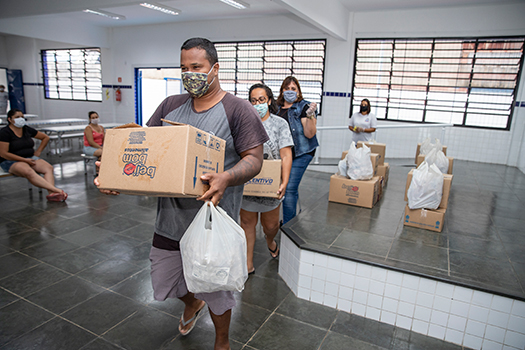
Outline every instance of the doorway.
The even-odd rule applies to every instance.
[[[160,67],[152,68],[135,68],[136,98],[136,106],[137,124],[144,126],[160,104],[166,97],[173,95],[182,93],[183,89],[181,79],[181,72],[180,68]]]

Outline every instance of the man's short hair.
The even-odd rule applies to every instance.
[[[185,41],[181,47],[181,50],[189,50],[195,48],[204,49],[206,53],[206,57],[212,66],[218,62],[218,55],[215,47],[213,43],[209,40],[205,38],[201,38],[197,37],[198,38],[191,38]]]

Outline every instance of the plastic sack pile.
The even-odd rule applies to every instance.
[[[199,211],[181,239],[180,244],[184,274],[188,290],[194,293],[208,293],[218,291],[240,291],[244,290],[244,284],[248,277],[247,264],[247,247],[245,234],[241,227],[220,207],[216,207],[210,202],[206,202]]]
[[[425,157],[425,161],[430,165],[435,164],[441,172],[445,174],[448,172],[449,164],[449,159],[445,156],[443,151],[442,150],[438,150],[434,148],[429,151],[429,152]]]
[[[373,178],[374,171],[370,157],[371,153],[370,148],[363,144],[362,148],[356,148],[355,142],[352,142],[345,158],[339,162],[338,167],[339,169],[337,174],[343,176],[347,177],[353,180],[369,180]]]
[[[424,160],[417,169],[414,170],[411,182],[407,192],[408,202],[409,209],[437,209],[441,202],[443,190],[443,184],[444,178],[442,173],[435,164],[430,165]]]
[[[442,145],[439,139],[437,139],[436,137],[434,145],[433,142],[432,144],[430,138],[427,138],[421,143],[419,155],[426,155],[433,149],[435,149],[439,151],[442,151]]]

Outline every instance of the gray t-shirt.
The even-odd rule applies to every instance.
[[[193,107],[193,99],[187,94],[170,96],[164,100],[147,123],[149,127],[165,125],[160,119],[164,119],[193,126],[221,138],[226,142],[224,171],[228,170],[237,164],[241,158],[240,153],[256,147],[267,141],[268,137],[260,120],[258,113],[248,101],[238,98],[231,94],[227,93],[220,102],[206,111],[196,112]],[[155,230],[157,234],[173,240],[179,241],[201,207],[204,203],[193,198],[182,198],[158,197],[158,203]],[[234,220],[238,222],[243,189],[243,185],[227,188],[219,204]]]
[[[263,121],[263,125],[270,139],[264,143],[264,149],[265,159],[281,159],[280,154],[280,150],[283,148],[293,146],[294,144],[288,124],[283,118],[270,114],[270,116],[267,120]],[[276,198],[249,196],[244,196],[242,200],[261,204],[267,207],[277,207],[281,201]],[[253,205],[249,208],[255,208]],[[245,208],[243,203],[243,210]]]
[[[356,127],[354,126],[360,127],[365,129],[368,128],[377,128],[377,120],[374,114],[370,113],[366,115],[361,114],[360,112],[355,112],[350,119],[349,126]],[[357,144],[358,141],[362,141],[366,142],[371,140],[372,136],[372,133],[360,132],[361,133],[352,132],[353,136],[352,135],[352,140]]]

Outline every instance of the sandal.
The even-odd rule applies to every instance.
[[[272,259],[276,259],[279,255],[280,252],[278,244],[274,239],[274,241],[276,244],[276,246],[274,250],[272,250],[269,246],[268,249],[271,253],[271,255]],[[276,254],[275,256],[272,254]]]
[[[66,196],[65,193],[55,192],[46,196],[46,199],[49,201],[57,202],[61,202],[65,201]]]
[[[184,336],[188,335],[193,329],[194,328],[199,314],[206,304],[205,302],[204,302],[201,308],[197,310],[193,317],[187,321],[184,320],[184,310],[181,316],[178,329],[181,335]],[[186,331],[184,332],[181,327],[186,327],[186,326],[191,323],[192,323],[191,327]]]

